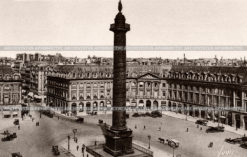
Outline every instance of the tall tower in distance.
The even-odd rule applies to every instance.
[[[115,23],[110,25],[110,31],[114,32],[114,59],[113,70],[114,68],[113,75],[114,73],[113,82],[113,107],[112,122],[112,126],[107,129],[107,134],[105,135],[106,141],[104,148],[104,150],[114,156],[117,156],[126,154],[130,154],[134,152],[132,148],[132,130],[128,129],[126,125],[126,34],[130,29],[130,25],[125,22],[126,21],[125,17],[122,13],[122,4],[120,0],[118,6],[119,11],[115,18]]]

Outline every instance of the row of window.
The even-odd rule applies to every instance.
[[[196,92],[209,93],[214,94],[225,95],[230,96],[232,95],[232,91],[230,90],[225,89],[211,88],[207,87],[191,86],[187,85],[173,84],[169,84],[169,88],[173,90],[178,90],[191,91]]]
[[[205,74],[189,72],[190,73],[175,72],[171,72],[168,74],[168,78],[185,79],[196,80],[203,81],[214,82],[218,82],[235,83],[242,83],[242,79],[241,76],[227,75],[210,74]]]

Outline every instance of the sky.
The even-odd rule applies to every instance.
[[[227,46],[238,45],[247,45],[247,0],[122,0],[123,6],[123,13],[131,27],[131,31],[127,33],[127,45],[136,46],[153,46],[157,45],[161,46],[184,45],[223,45]],[[97,45],[111,46],[113,43],[113,33],[109,31],[110,24],[113,23],[117,10],[118,0],[0,0],[0,46],[19,45],[34,45],[38,46],[43,45],[59,45],[63,46],[78,45],[88,45],[92,46]],[[197,58],[202,57],[206,58],[216,56],[226,58],[238,58],[247,56],[247,51],[217,52],[196,51],[190,52],[158,51],[154,52],[132,51],[127,53],[127,57],[148,57],[179,58],[183,57],[184,52],[188,58]],[[65,56],[72,56],[85,57],[89,55],[93,55],[105,57],[112,57],[112,52],[98,52],[94,51],[72,52],[65,52],[60,52]],[[15,57],[15,53],[21,53],[25,51],[16,52],[0,51],[0,56]],[[45,52],[44,53],[54,54],[58,52]]]

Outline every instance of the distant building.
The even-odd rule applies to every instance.
[[[19,73],[15,73],[11,68],[10,66],[4,65],[0,65],[0,107],[2,115],[6,117],[11,116],[18,115],[20,114],[20,110],[16,109],[13,108],[16,107],[20,109],[22,100],[21,93],[22,92],[21,81],[22,81]]]

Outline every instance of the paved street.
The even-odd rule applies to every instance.
[[[72,128],[80,128],[78,134],[82,133],[83,131],[88,129],[83,129],[79,124],[73,123],[66,121],[58,120],[54,118],[49,118],[43,115],[41,119],[39,119],[39,113],[32,113],[35,118],[34,123],[30,118],[23,120],[22,122],[20,118],[21,124],[21,129],[22,130],[18,131],[17,127],[13,127],[13,119],[11,123],[12,127],[8,128],[12,132],[16,132],[18,137],[12,141],[4,142],[0,141],[0,151],[1,157],[9,157],[11,152],[21,152],[24,157],[49,157],[53,156],[51,151],[51,147],[67,137],[68,133],[72,135]],[[94,130],[98,126],[92,125],[86,127]],[[39,127],[34,126],[36,121],[41,122]],[[0,135],[1,139],[4,135]],[[0,131],[3,132],[3,130]],[[61,156],[64,157],[64,155]]]
[[[181,145],[175,152],[175,154],[182,154],[182,157],[222,157],[227,155],[218,155],[228,151],[233,154],[229,156],[245,157],[247,150],[240,148],[239,145],[232,145],[224,142],[225,137],[237,137],[240,135],[228,132],[207,134],[205,131],[206,127],[201,131],[197,128],[195,124],[191,122],[166,116],[162,118],[152,118],[148,117],[142,118],[131,118],[127,120],[129,127],[133,129],[134,135],[134,142],[142,145],[147,148],[148,139],[147,136],[151,134],[151,149],[155,151],[154,156],[160,156],[160,154],[171,156],[173,150],[168,146],[158,142],[159,137],[166,138],[174,138],[180,141]],[[21,122],[21,130],[18,131],[17,127],[10,127],[10,130],[17,132],[18,138],[10,142],[0,142],[0,151],[1,157],[9,157],[10,152],[21,152],[26,157],[49,157],[53,156],[51,152],[51,146],[57,144],[66,148],[67,148],[67,135],[69,134],[73,137],[72,129],[77,128],[78,130],[77,134],[78,140],[77,144],[71,139],[70,146],[72,152],[76,152],[74,155],[80,155],[80,149],[77,153],[76,146],[89,141],[90,144],[93,144],[95,140],[102,142],[104,141],[100,128],[96,124],[98,123],[98,119],[102,119],[111,124],[111,115],[107,115],[91,116],[85,117],[85,124],[79,124],[55,118],[49,118],[43,115],[41,119],[39,119],[39,114],[32,113],[35,117],[34,123],[28,118]],[[214,142],[213,148],[208,148],[209,142]],[[40,122],[40,126],[36,128],[35,124],[36,120]],[[189,128],[189,132],[185,132],[187,127]],[[161,131],[157,131],[159,127],[161,127]],[[135,129],[135,125],[137,125],[137,129]],[[146,129],[143,128],[145,124]],[[63,157],[66,155],[60,155]]]
[[[147,136],[151,134],[151,149],[155,150],[154,152],[154,156],[160,156],[166,154],[170,154],[167,156],[172,156],[172,149],[167,145],[162,144],[158,142],[158,138],[161,137],[166,139],[169,138],[173,138],[179,140],[181,145],[175,152],[176,155],[180,154],[184,157],[224,157],[228,156],[245,157],[247,152],[247,150],[242,148],[238,145],[234,145],[224,142],[224,139],[229,137],[233,138],[241,136],[240,135],[233,133],[225,131],[224,133],[205,133],[206,128],[204,125],[202,131],[192,122],[179,119],[168,116],[165,116],[161,118],[152,118],[148,117],[136,118],[131,117],[127,122],[129,127],[134,131],[134,142],[139,143],[148,148],[148,140]],[[96,117],[87,117],[86,122],[97,123],[99,119],[104,119],[107,123],[111,123],[111,115],[101,115]],[[207,148],[210,142],[214,142],[213,148]],[[101,139],[98,137],[91,137],[92,144],[94,139]],[[161,127],[161,131],[157,131],[159,127]],[[186,132],[186,128],[189,128],[189,132]],[[144,130],[144,124],[147,127]],[[137,125],[137,129],[135,129],[135,125]]]

